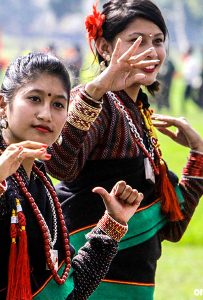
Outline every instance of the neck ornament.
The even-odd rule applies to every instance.
[[[66,226],[61,207],[56,193],[53,187],[44,174],[35,164],[33,170],[41,180],[44,184],[50,202],[51,208],[53,214],[54,232],[54,236],[52,241],[50,231],[34,199],[30,193],[29,193],[23,180],[19,173],[17,171],[14,175],[15,179],[19,185],[20,189],[28,201],[31,207],[39,225],[43,237],[44,243],[45,254],[47,265],[51,271],[54,279],[59,285],[63,284],[67,278],[71,267],[71,257],[69,240]],[[57,251],[53,249],[54,245],[57,239],[57,220],[56,215],[57,215],[59,222],[60,227],[63,240],[65,255],[65,267],[63,273],[61,277],[58,275],[54,260],[53,259],[53,252]]]

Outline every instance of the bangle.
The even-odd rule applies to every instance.
[[[0,184],[0,196],[2,196],[5,192],[7,189],[7,184],[5,180],[3,180]]]
[[[81,130],[88,131],[93,122],[95,121],[101,111],[101,107],[97,108],[90,105],[80,98],[79,93],[74,100],[70,105],[69,107],[67,121],[68,122],[73,126]]]
[[[128,229],[128,225],[123,225],[119,223],[110,216],[107,211],[106,211],[104,215],[100,220],[97,225],[98,229],[99,228],[109,236],[116,241],[119,242],[126,233],[127,233]]]
[[[195,151],[190,151],[190,155],[186,166],[183,170],[183,176],[188,178],[203,179],[203,156],[202,154]]]

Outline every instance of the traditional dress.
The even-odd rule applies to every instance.
[[[202,177],[203,162],[201,153],[191,153],[186,173],[179,183],[177,177],[170,171],[168,175],[175,189],[185,219],[177,222],[171,222],[168,217],[162,213],[161,204],[161,197],[158,183],[159,175],[155,176],[155,184],[150,178],[146,179],[146,172],[144,161],[147,157],[145,152],[151,153],[154,163],[157,158],[153,151],[146,126],[137,104],[123,91],[114,93],[108,92],[103,98],[102,111],[98,109],[98,113],[94,120],[89,117],[95,115],[95,108],[91,111],[90,102],[84,96],[83,90],[78,88],[72,91],[72,100],[66,125],[63,130],[63,142],[61,146],[56,144],[51,148],[52,158],[47,164],[48,171],[55,177],[63,181],[57,186],[57,191],[62,201],[62,205],[66,220],[70,221],[69,225],[71,238],[74,247],[78,248],[83,244],[86,233],[94,227],[98,218],[102,216],[105,208],[101,199],[91,191],[94,186],[102,186],[108,190],[119,180],[124,180],[131,186],[144,194],[144,198],[139,209],[129,223],[129,230],[126,236],[121,240],[118,253],[113,260],[109,271],[97,290],[93,294],[90,299],[100,300],[107,299],[125,299],[148,300],[153,299],[156,265],[161,253],[161,242],[165,239],[172,241],[178,241],[182,236],[191,218],[203,191]],[[138,97],[144,107],[148,108],[147,96],[141,92]],[[195,161],[199,162],[191,168],[191,162]],[[89,106],[83,104],[87,100]]]
[[[48,300],[52,299],[56,300],[69,299],[87,299],[107,272],[110,262],[117,252],[117,242],[104,233],[100,228],[96,227],[91,231],[87,238],[86,244],[81,248],[76,256],[74,256],[75,250],[71,247],[72,267],[69,275],[64,284],[58,285],[53,279],[53,275],[50,270],[46,270],[46,261],[45,250],[46,246],[43,239],[42,229],[30,204],[27,200],[24,193],[21,189],[15,176],[11,176],[6,179],[7,185],[7,190],[0,198],[0,293],[0,300],[6,299],[8,280],[8,268],[9,254],[11,243],[10,231],[11,221],[11,212],[15,204],[15,199],[19,198],[26,220],[26,228],[28,243],[28,251],[30,260],[31,278],[31,283],[33,299],[40,300]],[[55,239],[54,248],[58,250],[58,258],[59,270],[58,272],[61,276],[64,266],[64,258],[65,258],[61,228],[59,228],[59,223],[58,216],[53,217],[56,213],[50,198],[50,194],[41,178],[35,170],[39,169],[50,182],[44,169],[44,165],[40,162],[36,162],[29,180],[24,169],[21,165],[17,172],[20,177],[27,191],[32,196],[44,219],[46,224],[49,228],[51,239]],[[4,150],[3,142],[1,139],[0,149]]]

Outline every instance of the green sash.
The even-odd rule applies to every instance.
[[[99,286],[93,294],[88,298],[91,300],[114,300],[112,299],[121,300],[128,300],[126,299],[135,300],[153,300],[154,290],[154,286],[144,286],[137,285],[123,284],[108,282],[101,282]]]
[[[72,274],[72,268],[67,279],[65,283],[61,285],[58,285],[52,277],[49,281],[48,279],[47,282],[41,291],[38,292],[34,294],[33,300],[52,300],[50,299],[57,300],[65,300],[72,291],[74,287],[73,275]],[[61,276],[63,272],[64,268],[64,262],[60,267],[58,271],[58,274]]]

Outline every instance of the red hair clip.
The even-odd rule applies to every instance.
[[[97,38],[102,36],[103,33],[102,26],[105,20],[105,15],[100,13],[97,9],[98,1],[93,6],[93,10],[92,14],[86,17],[85,24],[88,36],[88,38],[91,50],[93,51],[92,48],[91,44],[92,40],[96,41]]]

